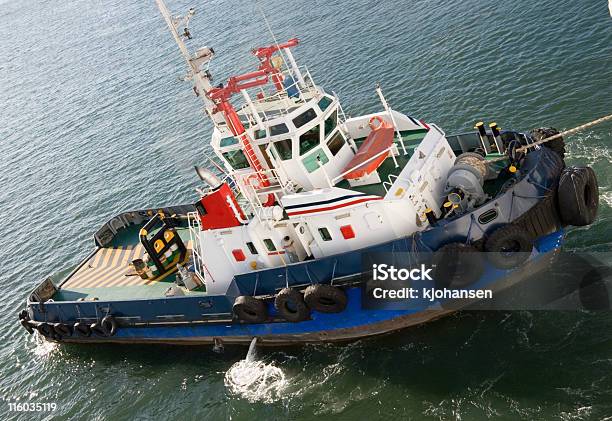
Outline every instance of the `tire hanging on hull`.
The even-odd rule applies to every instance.
[[[339,288],[326,284],[314,284],[307,287],[304,294],[304,301],[309,308],[315,311],[323,313],[338,313],[343,311],[346,307],[348,299],[344,291]]]
[[[232,310],[237,319],[243,322],[250,323],[260,323],[265,322],[268,318],[268,313],[266,305],[263,301],[251,296],[239,296],[235,301]]]
[[[456,242],[444,245],[436,251],[435,258],[435,266],[433,274],[436,288],[440,289],[445,288],[463,288],[468,286],[477,281],[482,276],[483,270],[482,259],[478,250],[472,245]]]
[[[563,223],[567,225],[580,226],[584,226],[592,224],[595,220],[598,212],[599,198],[598,183],[595,173],[591,167],[569,167],[564,169],[561,175],[558,188],[558,199],[560,215]]]
[[[302,295],[299,291],[293,288],[283,288],[275,297],[274,305],[279,315],[289,322],[299,322],[308,319],[310,315],[310,310],[306,304]]]
[[[509,224],[497,229],[486,239],[484,247],[489,261],[496,267],[500,269],[513,269],[525,262],[529,257],[533,249],[534,242],[532,237],[526,230],[519,226],[514,224]]]

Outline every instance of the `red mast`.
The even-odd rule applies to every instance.
[[[230,102],[231,96],[246,89],[264,85],[268,83],[268,75],[271,75],[275,88],[279,91],[283,89],[282,80],[282,73],[272,65],[271,58],[274,53],[282,49],[298,45],[298,39],[294,38],[283,44],[259,48],[252,51],[255,56],[260,60],[259,70],[241,75],[230,77],[225,86],[221,85],[208,91],[207,96],[216,104],[213,113],[222,112],[225,120],[233,135],[238,138],[244,149],[247,160],[257,175],[262,187],[271,186],[268,178],[263,172],[264,168],[256,154],[245,128],[240,119],[238,114]],[[275,199],[273,194],[269,194],[264,206],[270,206],[274,204]]]
[[[260,47],[251,51],[260,61],[259,69],[271,74],[272,81],[276,87],[277,91],[281,91],[283,89],[282,80],[282,76],[279,70],[272,65],[271,58],[274,53],[281,50],[297,46],[299,42],[298,38],[293,38],[282,44],[277,44],[265,47]]]

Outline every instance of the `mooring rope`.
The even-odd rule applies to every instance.
[[[524,152],[528,149],[532,147],[537,146],[550,141],[566,136],[571,135],[580,131],[609,120],[612,120],[612,114],[611,114],[573,128],[559,133],[555,135],[539,140],[521,147],[516,150],[518,152]],[[485,161],[488,164],[505,160],[508,157],[503,156],[501,157]]]

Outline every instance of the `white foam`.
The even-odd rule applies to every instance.
[[[229,390],[232,393],[246,399],[250,402],[259,402],[270,403],[279,400],[282,392],[288,383],[282,370],[272,364],[268,364],[261,360],[257,360],[256,349],[256,338],[254,338],[250,346],[246,357],[232,365],[225,375],[225,385]]]

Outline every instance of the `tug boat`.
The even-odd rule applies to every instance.
[[[462,289],[494,288],[510,274],[533,273],[562,245],[565,226],[585,226],[595,221],[598,205],[597,179],[591,167],[565,167],[563,138],[540,142],[559,133],[553,129],[539,129],[529,132],[503,130],[496,124],[476,123],[475,131],[449,136],[438,126],[391,109],[377,85],[381,112],[347,118],[337,96],[316,84],[307,68],[298,66],[291,50],[300,44],[297,38],[251,51],[260,64],[254,72],[231,77],[225,83],[213,87],[209,65],[215,54],[213,48],[201,47],[192,54],[186,45],[193,39],[189,25],[194,9],[181,17],[172,16],[162,0],[156,2],[188,65],[195,95],[204,101],[206,114],[212,123],[210,169],[195,167],[202,182],[196,203],[124,212],[104,223],[94,235],[95,248],[74,268],[43,280],[29,295],[18,319],[29,333],[36,331],[49,341],[95,343],[238,344],[280,345],[349,340],[385,333],[420,324],[457,310],[442,298],[415,308],[373,309],[366,306],[367,267],[363,257],[378,253],[414,256],[438,251],[452,261],[469,254],[470,263],[451,273],[439,272],[433,281],[424,281],[423,286]]]

